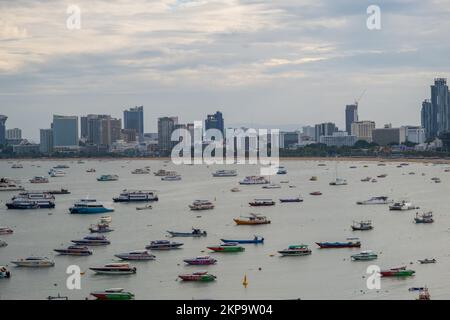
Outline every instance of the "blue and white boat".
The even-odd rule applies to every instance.
[[[277,167],[277,174],[280,175],[287,174],[287,169],[285,167],[281,166]]]
[[[72,206],[69,210],[71,214],[93,214],[109,212],[115,211],[113,210],[115,209],[106,207],[101,203],[94,199],[81,199]]]

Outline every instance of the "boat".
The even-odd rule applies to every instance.
[[[373,183],[377,183],[378,182],[377,179],[374,178],[370,181]]]
[[[67,165],[63,164],[59,164],[55,166],[54,165],[53,169],[66,169],[71,168]]]
[[[358,249],[361,245],[361,243],[358,238],[347,238],[345,242],[316,242],[316,243],[321,249],[326,248],[349,248],[358,247]]]
[[[145,247],[146,249],[153,250],[168,250],[177,249],[184,245],[183,244],[183,243],[176,242],[172,242],[167,240],[154,240],[156,241],[151,241],[150,244]]]
[[[109,212],[113,212],[114,210],[113,208],[109,208],[104,206],[105,205],[101,203],[94,199],[80,199],[79,201],[75,202],[73,206],[69,208],[70,213],[73,214],[95,214]]]
[[[150,172],[151,171],[147,168],[138,168],[134,170],[130,173],[135,174],[149,174]]]
[[[149,260],[155,260],[155,255],[151,254],[146,250],[134,250],[136,251],[132,251],[125,253],[115,254],[116,257],[123,260],[136,260],[140,261]]]
[[[419,296],[417,300],[431,300],[431,297],[427,287],[425,287],[421,290],[419,290]]]
[[[6,235],[14,233],[12,232],[14,231],[10,228],[5,226],[0,226],[0,235]]]
[[[212,173],[212,176],[215,177],[232,177],[237,176],[237,171],[235,170],[217,170],[216,172]]]
[[[381,174],[376,176],[379,178],[386,178],[387,176],[387,174]]]
[[[232,192],[240,192],[241,190],[237,187],[233,187],[233,188],[229,190]]]
[[[265,178],[261,176],[246,176],[243,180],[239,181],[239,184],[244,185],[254,185],[265,184],[269,184],[269,181]]]
[[[154,175],[157,176],[162,176],[160,177],[169,176],[173,176],[178,174],[174,171],[169,171],[162,169],[161,169],[156,172],[154,172]]]
[[[60,188],[62,189],[54,190],[49,190],[43,191],[46,193],[54,195],[61,195],[70,194],[70,191],[68,189]]]
[[[49,175],[52,177],[64,177],[66,174],[63,170],[53,169],[52,168],[49,172]]]
[[[427,259],[422,259],[417,261],[421,264],[433,264],[437,262],[437,260],[433,258],[434,259],[430,259],[426,258]]]
[[[88,247],[84,246],[79,246],[73,245],[75,246],[70,246],[66,248],[60,249],[55,249],[53,250],[61,255],[80,256],[88,256],[93,254],[93,253]]]
[[[21,191],[25,189],[24,187],[20,185],[18,181],[13,180],[9,178],[3,177],[4,178],[0,178],[0,191]]]
[[[300,197],[290,197],[286,198],[281,198],[278,200],[282,203],[299,202],[303,202],[303,199]]]
[[[152,205],[148,204],[147,205],[140,207],[136,207],[136,210],[143,210],[152,209]]]
[[[370,182],[372,178],[370,177],[366,177],[364,178],[363,178],[359,181],[364,182]]]
[[[5,278],[6,278],[6,279],[11,277],[11,274],[9,270],[4,266],[0,266],[0,279]]]
[[[320,163],[319,162],[318,166],[322,167],[327,165],[324,163]]]
[[[329,185],[334,186],[348,185],[347,184],[347,183],[346,179],[340,178],[336,178],[335,180],[329,183]]]
[[[57,296],[49,296],[45,299],[50,300],[58,300],[65,301],[70,299],[66,296],[61,296],[59,292]]]
[[[23,168],[23,165],[19,163],[16,163],[12,165],[11,168],[14,169],[18,169]]]
[[[432,212],[428,212],[421,214],[420,214],[417,212],[415,216],[414,221],[416,223],[433,223],[434,221],[433,217],[433,213]]]
[[[277,184],[272,184],[274,183],[262,186],[263,189],[277,189],[281,188],[281,185]]]
[[[254,238],[253,239],[237,240],[221,239],[222,242],[226,243],[230,243],[247,244],[260,244],[264,243],[264,238],[262,237],[254,236]]]
[[[359,253],[351,256],[351,259],[354,261],[369,261],[374,260],[378,258],[378,255],[372,251],[370,250],[364,250],[366,251],[362,251]]]
[[[226,253],[231,252],[241,252],[245,251],[245,248],[241,246],[240,246],[236,243],[224,243],[226,244],[221,244],[217,246],[206,247],[209,249],[215,252],[222,252]]]
[[[109,224],[105,223],[99,223],[95,225],[91,225],[89,228],[89,231],[92,233],[106,233],[114,231],[114,230],[109,227]]]
[[[108,174],[106,175],[102,175],[96,179],[98,180],[96,181],[103,181],[101,182],[108,181],[116,181],[120,178],[119,177],[118,175],[114,175]]]
[[[87,169],[86,172],[89,173],[93,173],[97,171],[93,168],[89,168],[91,169]]]
[[[318,180],[317,176],[313,176],[308,180],[313,181],[317,181]]]
[[[317,196],[319,196],[323,194],[319,191],[313,191],[315,192],[311,192],[310,195]]]
[[[194,272],[196,273],[188,274],[183,274],[179,275],[179,279],[180,278],[184,281],[191,281],[208,282],[216,280],[216,276],[213,275],[206,272]]]
[[[98,274],[115,275],[124,275],[135,274],[137,270],[135,267],[131,267],[128,263],[111,263],[101,267],[90,267],[89,269],[93,271]]]
[[[396,202],[390,206],[389,205],[389,210],[394,211],[401,211],[418,209],[418,207],[414,206],[412,203],[405,200],[402,200],[404,201]]]
[[[29,209],[50,208],[54,208],[55,206],[54,200],[54,196],[47,193],[39,192],[23,192],[18,195],[13,197],[10,201],[6,203],[7,209]]]
[[[12,263],[19,267],[31,267],[35,268],[44,267],[52,267],[56,264],[52,261],[45,257],[29,257],[24,259],[20,259],[10,262]]]
[[[7,242],[4,241],[0,239],[0,249],[2,247],[6,247],[8,245]]]
[[[249,203],[250,206],[271,206],[275,205],[275,201],[274,201],[271,199],[254,199],[254,201],[250,202]]]
[[[416,273],[415,272],[414,270],[406,269],[406,267],[399,267],[397,268],[393,268],[385,270],[382,270],[380,271],[381,277],[403,277],[412,276]]]
[[[207,232],[200,229],[194,228],[193,227],[191,232],[182,232],[166,231],[173,237],[200,237],[207,236]]]
[[[215,206],[214,205],[211,201],[207,200],[196,200],[190,205],[189,206],[190,210],[196,211],[205,210],[209,210],[214,209]]]
[[[217,260],[209,256],[197,256],[199,257],[184,259],[183,261],[188,264],[191,265],[212,265],[216,263],[217,261]]]
[[[30,183],[36,183],[34,184],[41,183],[47,183],[49,182],[48,178],[41,176],[36,176],[29,180]]]
[[[141,202],[158,201],[158,197],[155,191],[149,190],[132,190],[124,189],[120,194],[118,197],[114,197],[113,200],[115,202]]]
[[[353,223],[351,227],[353,231],[363,231],[372,230],[373,228],[371,220],[367,220],[365,221],[358,221],[360,222],[353,221]]]
[[[267,219],[267,217],[252,213],[251,212],[250,216],[244,217],[235,218],[233,219],[237,225],[254,225],[269,224],[272,222],[271,221]]]
[[[166,175],[168,176],[161,177],[161,181],[178,181],[182,180],[182,179],[181,175]]]
[[[105,236],[100,235],[98,236],[87,236],[82,239],[76,240],[72,240],[70,241],[78,245],[97,246],[108,245],[112,242],[108,241]]]
[[[112,222],[112,217],[108,215],[109,216],[101,216],[99,222],[99,223],[104,224],[108,224]]]
[[[292,245],[288,246],[288,248],[278,251],[281,255],[282,256],[300,256],[309,255],[313,252],[308,248],[308,245],[300,244],[302,245]]]
[[[278,175],[282,175],[287,174],[287,169],[285,167],[281,166],[280,166],[276,168],[277,170],[276,174]]]
[[[393,200],[389,199],[389,197],[385,196],[377,196],[370,198],[371,199],[355,202],[359,205],[366,205],[389,204],[393,203]]]
[[[135,295],[129,292],[123,291],[125,289],[119,288],[110,288],[112,289],[107,289],[103,291],[96,291],[89,293],[93,296],[99,300],[133,300]]]

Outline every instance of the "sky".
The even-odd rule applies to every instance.
[[[138,105],[144,105],[145,132],[156,132],[158,117],[178,115],[181,123],[204,119],[206,114],[221,110],[227,126],[247,124],[258,126],[299,128],[304,125],[330,121],[344,128],[344,105],[352,103],[364,93],[359,102],[359,116],[361,120],[374,120],[379,127],[391,122],[394,126],[419,124],[421,102],[430,96],[430,86],[436,77],[450,77],[450,0],[273,0],[162,0],[156,1],[126,0],[0,0],[0,114],[8,115],[7,128],[22,128],[24,138],[38,140],[40,128],[49,128],[53,114],[80,115],[91,113],[111,114],[123,119],[123,110]],[[368,5],[379,5],[381,30],[369,30],[366,25]],[[67,8],[75,4],[80,10],[80,29],[67,28]]]

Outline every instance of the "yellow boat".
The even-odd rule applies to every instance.
[[[271,221],[267,219],[267,217],[252,213],[250,216],[244,217],[235,218],[233,219],[236,224],[239,225],[252,225],[269,224],[272,222]]]

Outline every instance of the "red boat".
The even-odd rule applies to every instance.
[[[179,275],[179,279],[180,278],[185,281],[196,281],[207,282],[214,281],[216,278],[217,277],[213,275],[208,273],[209,272],[194,272],[196,273],[189,274],[185,274]]]
[[[415,272],[416,271],[412,270],[406,269],[405,265],[404,267],[392,268],[388,270],[384,270],[380,271],[381,276],[384,277],[400,277],[413,276]]]
[[[310,195],[317,196],[321,195],[323,194],[319,191],[314,191],[316,192],[311,192]]]

